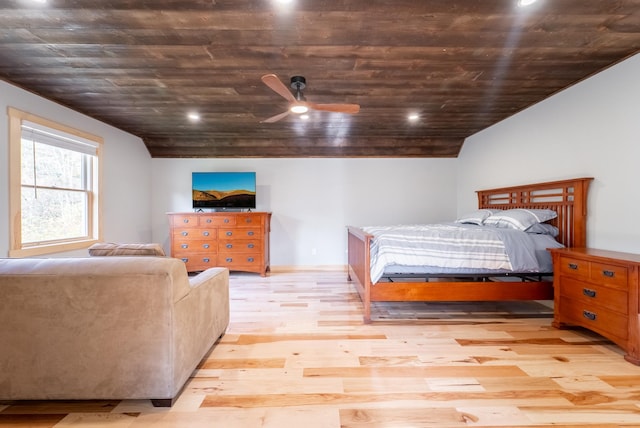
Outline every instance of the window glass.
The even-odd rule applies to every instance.
[[[20,220],[11,224],[12,244],[9,256],[36,255],[87,247],[100,238],[99,205],[100,197],[98,177],[101,140],[96,137],[93,141],[88,134],[9,108],[10,124],[10,186],[11,216]]]

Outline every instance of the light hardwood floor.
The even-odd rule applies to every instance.
[[[183,427],[268,428],[487,427],[577,427],[640,427],[640,368],[623,360],[620,348],[587,330],[557,330],[551,327],[551,310],[534,302],[507,304],[451,304],[401,303],[376,305],[373,315],[378,319],[368,326],[362,323],[360,299],[343,272],[274,273],[265,278],[250,274],[231,274],[231,322],[227,332],[201,364],[172,409],[153,408],[147,400],[72,402],[26,402],[0,406],[0,425],[22,427]]]

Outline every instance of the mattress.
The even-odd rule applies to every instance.
[[[546,249],[563,247],[552,236],[545,234],[529,233],[513,229],[455,223],[441,223],[443,224],[386,226],[378,227],[364,227],[363,230],[373,236],[371,243],[371,282],[378,282],[384,275],[401,274],[480,274],[484,275],[514,273],[547,273],[552,272],[551,256]]]

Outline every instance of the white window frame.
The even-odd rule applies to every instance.
[[[103,138],[94,135],[8,106],[7,112],[9,119],[9,170],[10,242],[9,257],[27,257],[82,249],[87,248],[94,243],[102,240],[102,223],[101,219],[102,207],[102,158]],[[23,124],[50,130],[76,138],[81,141],[87,141],[96,146],[96,161],[92,172],[87,216],[87,236],[80,239],[64,239],[39,243],[23,243],[21,229],[21,196],[22,192],[21,173],[21,155]]]

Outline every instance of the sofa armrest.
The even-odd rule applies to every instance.
[[[191,288],[197,288],[202,284],[210,280],[218,275],[226,275],[227,279],[226,280],[228,283],[228,278],[229,272],[227,268],[210,268],[194,276],[189,277],[189,283]]]
[[[174,315],[174,332],[176,363],[175,376],[175,384],[184,384],[197,365],[218,339],[225,331],[229,323],[230,315],[229,288],[229,271],[225,268],[210,268],[195,276],[189,277],[190,292],[179,301],[175,302]]]

